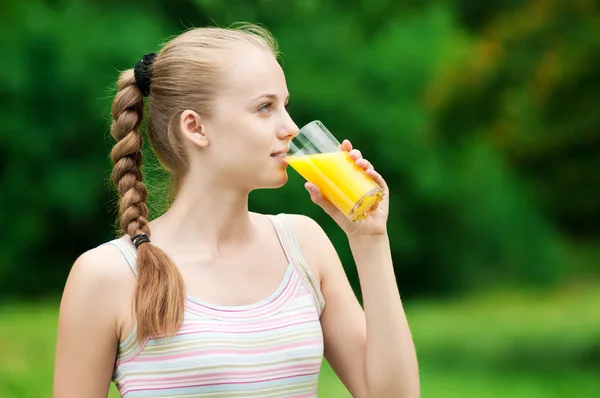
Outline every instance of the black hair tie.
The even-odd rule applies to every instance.
[[[135,235],[135,236],[131,238],[132,243],[135,245],[136,249],[139,248],[140,245],[144,243],[149,243],[150,241],[149,237],[144,233],[140,233],[142,234]]]
[[[151,67],[157,55],[156,53],[150,53],[143,56],[141,60],[136,63],[134,69],[135,84],[145,98],[148,96],[150,91],[150,84],[152,75],[151,71]]]

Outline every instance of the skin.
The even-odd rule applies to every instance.
[[[220,305],[243,305],[266,298],[281,282],[287,262],[270,221],[265,216],[248,211],[248,194],[255,189],[280,187],[287,182],[286,164],[270,155],[285,148],[298,129],[285,108],[289,96],[283,71],[272,55],[260,48],[245,49],[244,63],[234,64],[227,77],[228,86],[215,98],[215,113],[209,118],[203,118],[191,110],[183,112],[180,122],[190,160],[188,172],[175,201],[165,214],[151,222],[152,242],[164,250],[175,261],[183,276],[188,294],[204,301]],[[384,190],[384,199],[365,221],[352,224],[321,196],[316,186],[306,183],[310,198],[334,219],[346,234],[358,269],[364,301],[364,311],[355,297],[334,247],[321,227],[310,218],[299,215],[290,216],[297,233],[304,256],[319,281],[326,304],[321,320],[325,342],[325,356],[354,397],[419,397],[419,382],[415,351],[395,280],[386,225],[388,215],[389,191],[385,182],[368,161],[346,139],[341,146]],[[60,308],[54,382],[54,398],[82,397],[97,398],[107,396],[115,361],[117,345],[128,337],[135,325],[131,309],[135,278],[119,251],[110,245],[84,252],[75,262],[66,283]],[[264,252],[272,253],[266,261]]]

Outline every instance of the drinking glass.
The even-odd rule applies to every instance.
[[[317,120],[309,123],[300,129],[299,133],[292,139],[286,159],[289,165],[305,179],[314,184],[320,189],[322,195],[353,222],[364,220],[373,206],[382,200],[383,192],[381,188],[363,169],[356,165],[347,152],[343,151],[339,142],[321,122]]]

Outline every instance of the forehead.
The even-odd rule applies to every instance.
[[[224,88],[222,94],[227,97],[235,97],[244,100],[248,100],[262,94],[269,93],[283,96],[287,96],[287,87],[284,72],[273,54],[267,50],[259,48],[246,48],[237,51],[233,56],[231,64],[224,72]]]

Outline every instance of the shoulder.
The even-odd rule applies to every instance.
[[[313,219],[305,215],[288,213],[271,214],[251,213],[252,216],[264,220],[264,225],[272,224],[266,220],[269,218],[283,218],[288,222],[299,239],[312,241],[311,237],[314,238],[316,233],[318,239],[328,238],[321,226]]]
[[[324,240],[329,240],[324,230],[315,220],[305,215],[295,214],[284,214],[284,216],[291,224],[299,238],[310,243],[316,243],[321,242]]]
[[[308,216],[296,214],[286,214],[284,215],[291,224],[297,237],[303,255],[315,272],[319,275],[320,280],[328,268],[333,264],[339,263],[339,257],[333,244],[325,231],[319,223]]]
[[[106,243],[91,249],[81,254],[75,261],[71,269],[69,278],[74,279],[82,283],[88,283],[92,282],[97,285],[118,283],[123,277],[134,276],[125,258],[117,246],[110,244],[111,242]]]
[[[102,307],[108,311],[116,311],[122,307],[123,300],[130,296],[132,287],[135,282],[135,278],[125,258],[117,247],[111,244],[104,244],[89,250],[81,254],[73,263],[66,282],[63,294],[63,300],[90,306],[95,307],[95,303],[102,302]]]

